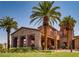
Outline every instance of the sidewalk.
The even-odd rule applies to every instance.
[[[55,52],[71,52],[71,50],[67,49],[69,50],[63,49],[59,49],[61,50],[52,50]],[[78,50],[72,50],[72,52],[79,52]]]

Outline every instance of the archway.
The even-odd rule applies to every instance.
[[[25,46],[24,42],[25,40],[23,39],[26,39],[25,36],[21,36],[20,41],[20,47],[24,47]]]
[[[13,47],[17,47],[17,37],[16,37],[12,40],[13,42]]]
[[[26,37],[28,37],[27,41],[28,39],[28,47],[35,47],[35,36],[33,35],[29,35]]]

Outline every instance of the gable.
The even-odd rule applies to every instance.
[[[40,32],[36,29],[30,28],[22,27],[20,28],[11,34],[12,35],[16,35],[19,34],[17,35],[23,34],[27,32]]]

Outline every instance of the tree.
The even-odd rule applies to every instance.
[[[64,17],[62,21],[60,22],[60,26],[65,26],[65,27],[67,31],[67,48],[71,47],[69,48],[71,48],[71,53],[72,51],[72,41],[73,37],[71,40],[71,45],[69,45],[69,40],[71,36],[70,34],[71,33],[69,32],[74,30],[75,23],[76,25],[76,21],[73,17],[69,16],[65,16],[67,17]]]
[[[33,10],[32,11],[32,15],[30,16],[31,20],[30,23],[34,22],[36,19],[37,21],[35,24],[39,23],[43,21],[44,32],[45,44],[44,49],[47,50],[47,29],[50,23],[51,26],[53,22],[53,25],[55,21],[57,24],[57,21],[60,21],[60,16],[61,16],[60,12],[57,11],[57,9],[61,8],[57,6],[54,7],[54,5],[53,7],[54,1],[53,2],[47,1],[43,1],[45,2],[39,2],[38,6],[32,8]]]
[[[5,17],[4,16],[1,20],[0,18],[0,30],[1,28],[5,30],[6,30],[7,34],[7,48],[9,51],[10,45],[10,35],[11,29],[17,29],[17,23],[18,22],[14,21],[14,19],[8,16]]]
[[[0,44],[0,49],[4,48],[3,47],[1,43]]]

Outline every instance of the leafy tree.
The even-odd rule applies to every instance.
[[[1,45],[3,44],[0,44],[0,48],[1,50],[3,46]]]

